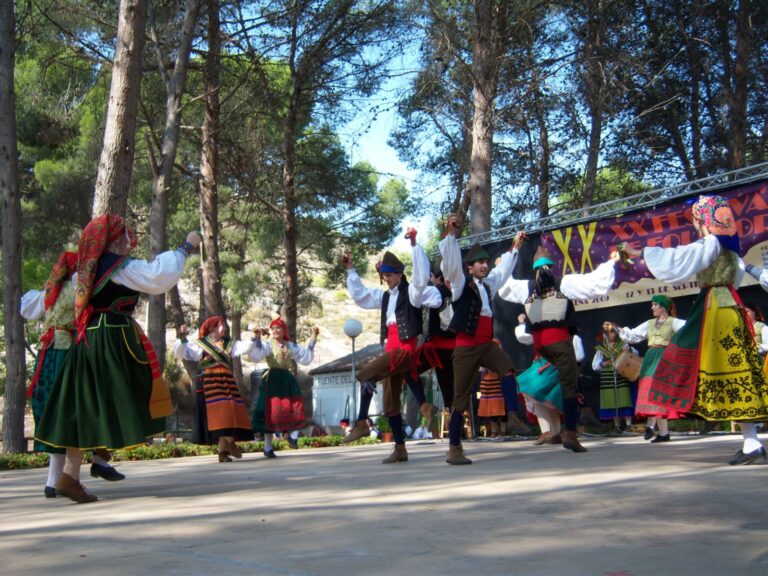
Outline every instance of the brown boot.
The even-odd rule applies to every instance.
[[[217,460],[221,463],[228,462],[232,462],[232,460],[229,456],[229,452],[225,450],[219,451]]]
[[[382,460],[382,464],[388,464],[393,463],[404,462],[408,461],[408,455],[404,444],[395,444],[392,453],[386,458]]]
[[[463,449],[461,445],[449,445],[449,450],[447,454],[446,462],[453,465],[465,465],[472,464],[472,460],[464,456]]]
[[[354,426],[346,436],[341,441],[344,445],[358,440],[362,438],[370,435],[370,428],[365,420],[357,420]]]
[[[93,502],[98,500],[97,496],[91,493],[78,481],[68,474],[63,473],[57,482],[55,488],[57,496],[63,496],[68,498],[77,503],[86,503]]]
[[[235,458],[239,458],[238,459],[242,457],[242,452],[239,446],[233,441],[228,443],[229,445],[229,451],[231,455]]]
[[[533,445],[537,445],[552,444],[552,436],[550,431],[541,434],[533,443]]]
[[[563,434],[563,447],[577,453],[581,452],[585,452],[588,450],[580,444],[577,435],[576,431],[570,431],[566,430]]]
[[[551,436],[550,444],[555,444],[559,445],[563,444],[563,439],[561,433],[557,433],[557,434]]]

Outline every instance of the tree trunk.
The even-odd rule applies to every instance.
[[[27,447],[24,435],[24,417],[26,372],[23,321],[20,313],[22,256],[21,233],[21,208],[19,184],[14,85],[15,53],[15,15],[13,2],[0,2],[0,119],[0,189],[3,198],[2,231],[3,289],[6,379],[4,398],[5,405],[2,430],[3,436],[3,453],[25,452]]]
[[[222,291],[221,273],[218,246],[218,190],[217,186],[218,166],[218,145],[220,114],[220,28],[219,5],[218,0],[208,0],[208,53],[204,67],[205,115],[202,131],[202,142],[200,190],[201,223],[205,256],[202,262],[204,307],[204,318],[214,315],[226,317]]]
[[[152,183],[152,204],[150,212],[150,252],[153,257],[167,249],[168,190],[178,147],[182,97],[187,74],[190,50],[201,5],[203,0],[188,0],[186,8],[186,13],[173,72],[169,79],[165,73],[165,63],[158,45],[158,66],[163,77],[166,81],[167,98],[166,103],[166,118],[162,141],[160,165],[156,167]],[[149,302],[148,337],[156,351],[159,362],[163,367],[166,353],[166,295],[150,295]]]
[[[472,43],[473,106],[474,110],[472,125],[472,147],[468,188],[471,197],[470,226],[471,233],[490,231],[491,223],[492,193],[492,167],[494,110],[497,82],[497,72],[494,33],[494,0],[475,0],[474,7],[476,21]]]
[[[232,362],[233,374],[242,395],[244,394],[246,388],[243,384],[243,371],[242,362],[240,357],[235,357]],[[231,322],[231,337],[233,340],[237,340],[241,339],[241,324],[242,316],[240,312],[233,312]]]
[[[125,215],[131,181],[135,148],[135,139],[145,37],[147,2],[143,0],[120,0],[117,43],[113,68],[104,140],[96,180],[93,216],[111,213]]]
[[[534,110],[539,132],[539,158],[537,162],[537,174],[536,183],[538,188],[539,198],[539,219],[549,215],[549,195],[551,174],[550,163],[551,148],[550,146],[547,122],[543,100],[543,96],[538,88],[535,93],[535,101]]]
[[[288,115],[287,125],[284,131],[285,145],[284,150],[285,156],[283,174],[283,201],[282,216],[284,228],[285,270],[284,304],[283,308],[284,320],[287,324],[290,336],[296,338],[298,295],[298,264],[296,218],[295,212],[296,202],[294,186],[295,166],[295,141],[296,107],[294,102]]]
[[[735,59],[733,71],[733,80],[727,84],[733,87],[732,97],[728,99],[730,124],[729,129],[729,170],[738,169],[745,165],[747,142],[747,116],[749,69],[748,62],[753,43],[750,20],[751,4],[750,0],[740,0],[736,9],[736,18]]]
[[[174,286],[169,293],[174,326],[178,327],[186,323],[183,308],[178,286]],[[193,392],[193,397],[196,383],[200,368],[198,363],[183,359],[182,363],[192,384]]]
[[[593,202],[599,161],[603,119],[604,90],[605,86],[602,67],[602,0],[589,0],[587,11],[587,36],[584,48],[584,60],[587,66],[586,79],[586,97],[589,111],[590,127],[583,191],[583,207],[590,206]]]

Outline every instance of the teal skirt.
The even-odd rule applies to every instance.
[[[562,390],[558,378],[558,373],[555,367],[543,358],[539,358],[534,361],[530,367],[517,376],[518,390],[519,392],[529,396],[539,402],[545,403],[553,406],[562,412],[563,408],[563,401]]]
[[[120,449],[144,444],[147,437],[161,433],[165,427],[165,418],[151,419],[149,411],[149,402],[152,386],[151,369],[137,329],[130,317],[109,324],[104,314],[87,329],[86,340],[74,345],[56,379],[36,430],[36,440],[54,447],[89,449],[94,448]]]

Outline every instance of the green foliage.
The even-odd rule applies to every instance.
[[[389,421],[387,417],[383,415],[376,418],[375,423],[376,427],[381,433],[388,432],[392,431]]]

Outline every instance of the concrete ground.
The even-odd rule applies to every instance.
[[[588,575],[611,576],[768,574],[768,466],[729,467],[726,462],[741,445],[739,435],[674,436],[671,443],[651,445],[640,437],[586,438],[589,453],[575,454],[556,446],[535,447],[528,441],[479,441],[466,443],[465,450],[475,464],[456,468],[443,463],[447,446],[443,441],[409,442],[410,462],[384,466],[378,462],[390,452],[391,445],[282,451],[274,461],[257,454],[245,454],[242,460],[220,465],[214,456],[122,463],[119,469],[129,477],[118,484],[87,478],[88,486],[101,500],[80,506],[64,499],[47,500],[43,496],[45,469],[0,472],[0,574],[19,576],[46,575],[354,575]]]

